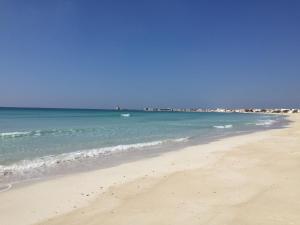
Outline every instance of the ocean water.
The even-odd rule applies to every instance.
[[[199,113],[165,112],[123,111],[76,109],[34,109],[12,108],[0,108],[0,183],[14,182],[42,176],[58,170],[57,168],[67,168],[79,162],[87,165],[91,159],[95,161],[112,156],[121,152],[136,152],[151,151],[158,148],[162,149],[183,144],[187,145],[203,141],[216,139],[221,137],[281,126],[285,117],[274,115],[223,113]]]

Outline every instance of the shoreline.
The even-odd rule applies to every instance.
[[[271,130],[281,129],[289,125],[290,123],[288,115],[282,114],[278,114],[282,119],[271,125],[262,125],[250,128],[251,129],[232,132],[227,133],[227,129],[219,129],[224,131],[214,136],[200,137],[195,136],[176,139],[163,140],[153,141],[156,142],[162,142],[161,144],[149,147],[144,147],[140,149],[131,149],[97,157],[89,157],[78,160],[75,160],[70,163],[68,161],[64,162],[64,159],[59,159],[55,166],[42,172],[39,172],[31,177],[23,178],[18,177],[18,174],[0,179],[0,193],[11,189],[29,185],[33,183],[46,181],[64,176],[68,176],[73,174],[80,173],[90,172],[94,170],[104,169],[114,167],[125,163],[129,163],[153,157],[158,157],[162,154],[170,152],[184,149],[188,147],[198,146],[210,143],[231,137],[245,135],[253,133]],[[184,141],[177,141],[180,139],[188,139]],[[138,143],[135,145],[144,144],[149,144],[147,143]],[[40,158],[48,158],[46,156]],[[269,115],[274,116],[274,113]],[[71,155],[72,153],[66,153]],[[16,163],[11,165],[17,165]],[[115,147],[113,146],[108,148]]]
[[[284,119],[277,124],[273,125],[266,126],[257,126],[257,128],[234,133],[227,133],[217,136],[208,137],[203,140],[196,137],[192,139],[182,142],[175,142],[166,146],[155,146],[152,148],[147,148],[140,150],[131,150],[122,152],[117,152],[107,156],[101,157],[89,158],[81,162],[72,162],[73,169],[56,168],[59,173],[47,174],[22,180],[13,180],[9,182],[4,183],[0,183],[0,193],[12,189],[27,186],[39,182],[56,179],[64,176],[68,176],[73,174],[89,172],[97,170],[111,168],[125,163],[129,163],[145,159],[154,157],[158,157],[162,154],[175,151],[182,150],[186,148],[195,146],[199,146],[222,140],[230,137],[241,136],[258,132],[280,129],[284,128],[290,124],[291,122],[286,115],[281,115]],[[88,164],[87,168],[81,168],[84,163],[84,165]]]
[[[14,188],[8,191],[0,193],[0,201],[5,203],[0,205],[0,221],[4,221],[5,225],[16,224],[32,224],[46,220],[54,217],[58,218],[49,221],[49,224],[59,224],[58,221],[63,218],[75,218],[71,211],[84,209],[87,213],[91,207],[99,207],[96,200],[102,197],[109,200],[107,207],[100,205],[100,210],[106,211],[118,206],[123,202],[111,194],[112,189],[121,190],[126,186],[138,181],[144,185],[151,189],[151,184],[164,180],[166,176],[173,176],[173,174],[196,170],[204,170],[213,166],[227,154],[232,152],[233,149],[253,143],[271,139],[278,134],[289,132],[299,125],[299,116],[291,114],[290,118],[294,121],[286,128],[266,130],[238,136],[229,137],[204,144],[186,147],[184,149],[162,153],[158,156],[141,159],[137,161],[129,162],[112,167],[98,170],[72,174],[43,181],[38,182],[18,188]],[[142,192],[145,188],[138,188]],[[12,215],[18,215],[17,218]],[[30,205],[26,204],[30,201]]]

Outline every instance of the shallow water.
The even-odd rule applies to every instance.
[[[130,152],[134,154],[164,149],[174,146],[192,144],[196,142],[210,140],[226,136],[232,135],[280,126],[284,120],[284,117],[276,115],[225,113],[198,113],[164,112],[122,111],[71,109],[44,109],[0,108],[0,183],[25,179],[42,176],[61,169],[61,167],[74,169],[74,165],[83,165],[83,162],[92,162],[103,163],[103,158],[108,158],[123,152]]]

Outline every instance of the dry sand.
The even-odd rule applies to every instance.
[[[167,225],[185,224],[222,225],[285,225],[300,224],[300,115],[291,115],[290,119],[294,121],[288,128],[260,132],[228,138],[203,145],[188,147],[178,151],[166,153],[156,157],[123,164],[115,167],[70,175],[25,186],[0,193],[0,225],[24,225],[37,223],[43,225],[75,224],[80,225],[148,225],[152,224]]]

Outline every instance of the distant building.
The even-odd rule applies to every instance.
[[[160,108],[159,111],[164,111],[168,112],[173,111],[173,109],[169,108]]]
[[[284,109],[286,108],[278,109],[266,109],[254,108],[242,109],[244,108],[239,109],[235,109],[219,108],[215,109],[205,108],[204,109],[200,108],[196,109],[198,108],[151,108],[147,107],[143,109],[145,110],[143,111],[152,111],[171,112],[220,112],[225,113],[223,112],[230,113],[276,113],[300,113],[300,109]]]

